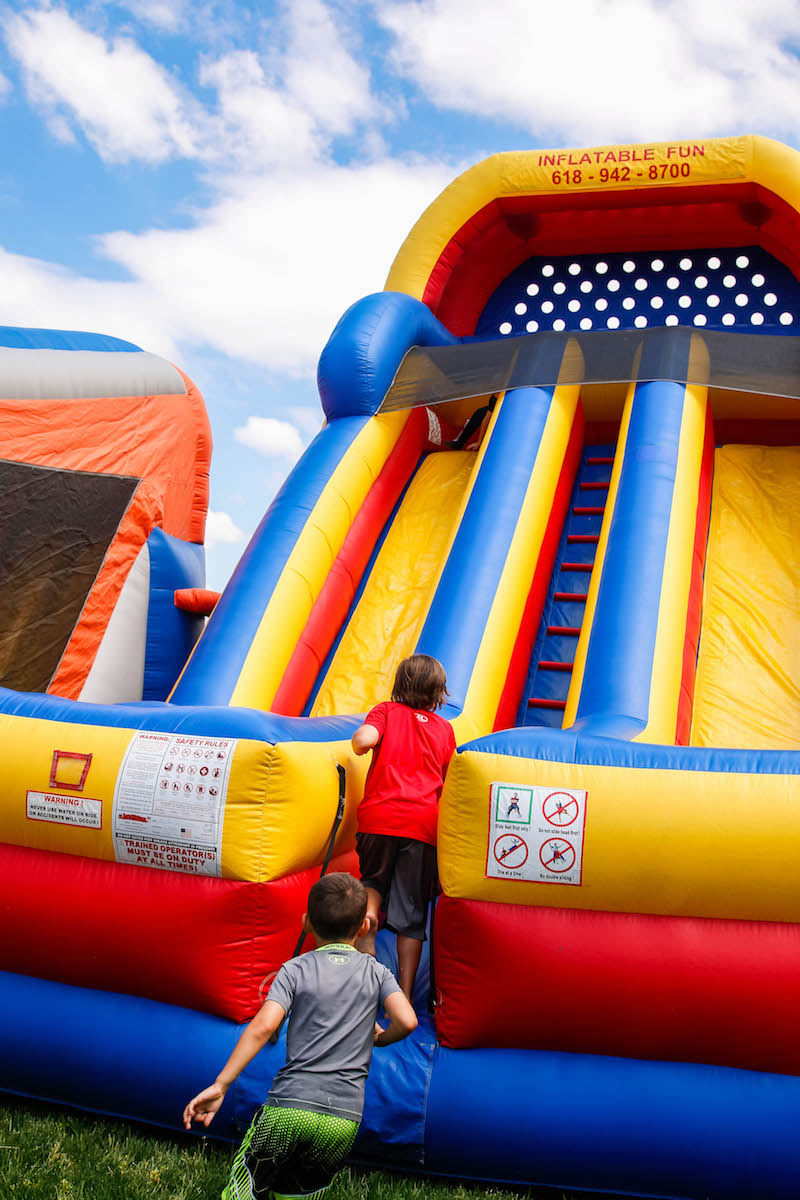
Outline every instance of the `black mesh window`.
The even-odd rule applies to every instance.
[[[56,669],[108,549],[139,482],[136,478],[34,466],[0,459],[0,685],[22,691],[45,691]]]

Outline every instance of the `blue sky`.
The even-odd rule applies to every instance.
[[[392,259],[417,216],[458,172],[496,150],[753,132],[769,134],[796,145],[800,134],[800,7],[786,0],[397,0],[304,0],[246,5],[222,0],[90,0],[84,3],[13,3],[3,6],[0,89],[4,155],[0,169],[0,323],[91,329],[121,336],[172,359],[192,376],[206,396],[215,440],[208,542],[209,585],[221,588],[278,486],[322,420],[314,381],[317,358],[333,325],[350,302],[382,287]]]

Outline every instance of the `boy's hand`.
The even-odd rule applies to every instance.
[[[378,1045],[378,1039],[384,1031],[382,1027],[376,1019],[374,1030],[374,1044]]]
[[[227,1089],[217,1082],[202,1091],[189,1102],[184,1111],[183,1118],[185,1129],[189,1132],[193,1120],[208,1127],[219,1109],[224,1099]]]

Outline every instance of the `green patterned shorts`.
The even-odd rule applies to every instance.
[[[221,1200],[281,1200],[286,1197],[321,1197],[352,1148],[360,1124],[340,1117],[292,1108],[263,1105],[256,1113],[233,1162],[230,1179]]]

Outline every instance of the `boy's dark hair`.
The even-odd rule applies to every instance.
[[[413,708],[430,711],[440,708],[449,694],[446,685],[446,675],[442,664],[435,658],[422,654],[415,654],[403,660],[397,669],[391,698],[393,702],[401,703]]]
[[[311,888],[308,899],[308,917],[316,933],[320,938],[330,941],[351,937],[358,931],[364,920],[367,908],[367,893],[362,883],[349,873],[332,873],[321,878]]]

